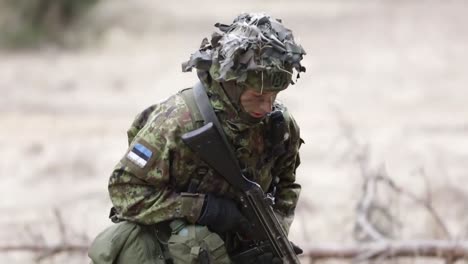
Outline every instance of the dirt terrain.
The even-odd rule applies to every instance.
[[[72,37],[89,40],[78,48],[66,49],[47,47],[31,51],[0,50],[0,245],[41,244],[40,233],[47,244],[61,243],[55,210],[59,210],[64,220],[68,241],[77,242],[92,238],[111,222],[107,219],[110,203],[107,193],[107,181],[113,167],[126,150],[126,129],[140,110],[197,81],[195,74],[182,73],[180,64],[196,50],[203,37],[211,35],[214,22],[229,22],[241,11],[264,11],[282,19],[285,24],[294,30],[296,37],[308,53],[304,61],[307,71],[296,84],[279,96],[301,125],[301,134],[306,143],[302,149],[302,164],[297,173],[297,179],[304,187],[290,239],[305,247],[323,243],[353,243],[353,229],[356,205],[361,194],[362,176],[353,158],[366,148],[370,154],[369,167],[374,168],[384,167],[393,180],[416,195],[424,197],[428,187],[435,207],[443,217],[453,238],[468,239],[468,17],[468,2],[463,0],[357,1],[280,1],[242,0],[220,4],[215,1],[107,1],[97,7],[74,32]],[[446,238],[429,214],[409,199],[391,197],[393,209],[402,225],[395,233],[396,238]],[[0,263],[22,264],[33,262],[33,254],[1,252]],[[85,256],[58,256],[40,263],[87,263]]]

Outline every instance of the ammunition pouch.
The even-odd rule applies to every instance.
[[[231,264],[224,242],[219,235],[210,231],[206,226],[187,224],[183,219],[176,219],[171,222],[170,225],[172,232],[167,243],[168,251],[172,259],[174,264],[225,264]]]

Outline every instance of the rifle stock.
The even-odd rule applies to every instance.
[[[252,230],[258,230],[258,234],[254,234],[254,242],[258,247],[256,252],[265,247],[266,242],[274,255],[280,259],[286,264],[295,263],[300,263],[291,243],[288,239],[286,233],[276,217],[271,205],[271,200],[264,193],[260,186],[256,183],[245,178],[234,154],[229,145],[211,121],[203,126],[182,136],[182,140],[210,166],[226,179],[230,184],[242,192],[241,201],[242,205],[241,209],[249,219],[253,226]]]

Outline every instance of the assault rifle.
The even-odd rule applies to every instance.
[[[272,198],[266,195],[258,184],[248,179],[244,176],[235,156],[224,134],[220,134],[220,127],[217,127],[213,122],[209,122],[203,126],[182,136],[182,140],[210,166],[221,175],[233,186],[241,192],[241,210],[248,219],[252,226],[252,230],[256,230],[256,234],[251,234],[253,246],[252,248],[233,257],[233,260],[238,259],[249,259],[266,251],[271,252],[285,264],[296,264],[300,263],[292,244],[288,239],[286,233],[276,217],[272,207],[273,202]]]

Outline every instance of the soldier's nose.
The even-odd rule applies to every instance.
[[[260,108],[264,114],[268,113],[272,111],[272,101],[270,100],[265,100],[265,102],[264,100],[260,106]]]

